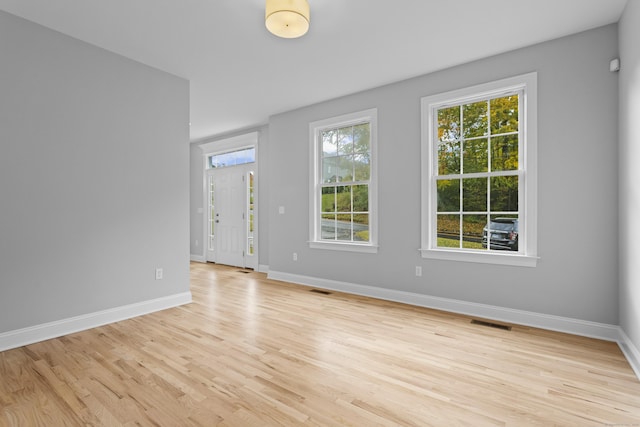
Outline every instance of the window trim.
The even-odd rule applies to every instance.
[[[309,247],[315,249],[324,249],[355,252],[377,253],[378,247],[378,211],[377,176],[377,108],[365,110],[316,121],[309,123],[309,130],[310,152],[309,159]],[[319,190],[322,179],[321,175],[322,171],[320,165],[321,143],[318,136],[323,129],[336,128],[365,123],[369,123],[370,129],[370,153],[369,204],[369,242],[348,242],[320,240],[320,216],[318,208],[321,204],[321,194]]]
[[[421,98],[421,183],[421,246],[419,250],[423,258],[531,267],[536,267],[538,258],[537,253],[537,72],[525,74],[465,88],[428,96]],[[520,222],[524,237],[524,250],[520,253],[478,251],[459,249],[436,248],[434,244],[436,240],[433,236],[436,203],[435,180],[434,174],[437,169],[437,160],[434,135],[436,134],[434,112],[439,108],[486,99],[500,94],[523,90],[524,98],[521,105],[525,108],[520,121],[524,149],[521,153],[519,175],[523,181],[519,197],[521,209]]]

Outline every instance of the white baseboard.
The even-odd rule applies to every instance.
[[[520,310],[425,295],[402,291],[374,287],[275,271],[270,271],[267,278],[309,286],[397,302],[472,316],[515,324],[600,339],[608,341],[617,342],[636,375],[640,380],[640,352],[622,329],[618,326]]]
[[[533,312],[445,298],[356,284],[286,273],[271,271],[268,276],[270,279],[281,280],[294,283],[376,298],[456,313],[521,325],[601,339],[608,341],[619,341],[619,326]]]
[[[634,344],[627,335],[622,328],[619,328],[619,336],[618,343],[622,351],[632,368],[639,380],[640,378],[640,351]]]
[[[195,262],[206,263],[206,259],[205,256],[201,255],[190,254],[190,260]]]
[[[0,333],[0,351],[19,347],[69,334],[116,322],[193,302],[191,292],[182,293],[96,312],[83,315],[7,332]]]
[[[258,272],[264,273],[268,273],[269,271],[269,267],[268,265],[260,264],[258,267]]]
[[[381,288],[286,273],[271,270],[267,276],[271,279],[280,280],[310,286],[403,303],[488,319],[560,332],[618,342],[620,337],[618,326],[532,312],[432,296],[402,291]]]

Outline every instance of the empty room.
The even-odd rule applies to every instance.
[[[460,0],[442,1],[302,0],[138,1],[112,0],[0,0],[0,426],[640,426],[640,244],[640,185],[640,48],[640,0]]]

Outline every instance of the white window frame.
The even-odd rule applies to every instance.
[[[315,249],[324,249],[371,253],[376,253],[378,249],[378,230],[377,163],[377,108],[365,110],[313,122],[309,125],[310,154],[309,159],[310,181],[309,198],[309,247]],[[370,129],[370,153],[369,204],[369,242],[348,242],[321,240],[321,215],[320,211],[321,197],[322,169],[321,165],[322,157],[322,144],[319,137],[321,131],[328,129],[344,127],[364,123],[369,123]]]
[[[421,158],[422,185],[421,198],[422,219],[421,230],[421,253],[423,258],[531,267],[536,267],[538,258],[537,253],[537,72],[526,74],[466,88],[421,98],[422,127]],[[503,251],[479,250],[437,247],[437,234],[436,230],[437,202],[436,180],[437,172],[437,127],[435,113],[437,109],[486,99],[515,91],[521,91],[519,130],[521,136],[519,150],[519,230],[524,244],[518,253]]]

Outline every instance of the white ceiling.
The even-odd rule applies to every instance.
[[[266,123],[270,115],[415,76],[618,21],[628,0],[309,0],[311,11],[311,27],[309,33],[300,39],[280,39],[267,32],[264,25],[264,0],[0,0],[0,9],[143,63],[188,79],[191,86],[191,140],[194,141]]]

